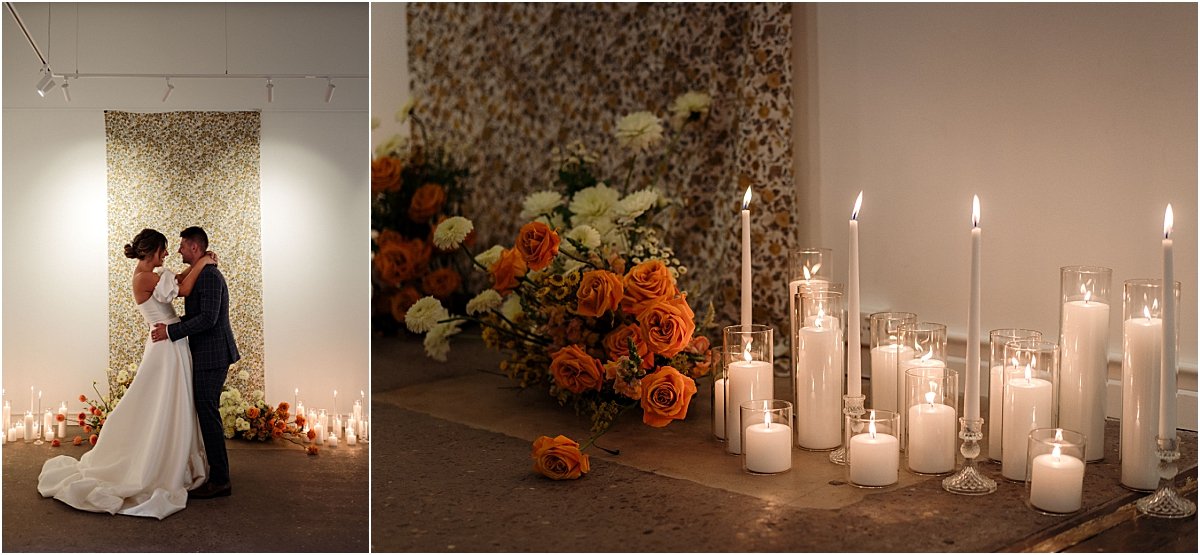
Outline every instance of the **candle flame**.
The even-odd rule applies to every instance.
[[[1056,460],[1056,461],[1060,459],[1061,454],[1061,450],[1059,446],[1058,445],[1054,445],[1052,452],[1052,454]]]
[[[935,404],[934,403],[934,400],[936,395],[934,391],[931,390],[925,394],[925,398],[927,403],[931,405]]]
[[[974,195],[972,205],[972,221],[973,227],[978,227],[980,218],[980,204],[978,195]]]
[[[1148,321],[1151,317],[1151,315],[1150,310],[1148,306],[1144,306],[1143,314]]]
[[[1170,203],[1168,203],[1165,213],[1164,222],[1164,238],[1169,239],[1173,226],[1173,212],[1172,207]]]
[[[744,195],[743,200],[742,206],[742,210],[748,210],[748,209],[752,196],[751,186],[748,186]]]
[[[743,352],[743,358],[745,362],[749,362],[752,360],[751,351],[752,341],[747,341],[744,347]]]
[[[818,312],[817,317],[815,323],[815,327],[822,330],[824,322],[823,321],[825,317],[825,312],[822,305],[818,305]]]
[[[1032,370],[1031,366],[1027,364],[1025,368],[1025,378],[1027,382],[1027,383],[1031,383],[1032,377]]]
[[[1059,442],[1063,441],[1062,429],[1060,428],[1055,430],[1055,441]]]
[[[920,357],[920,361],[923,362],[927,362],[932,359],[933,354],[932,350],[930,350],[925,352],[925,354]]]
[[[1084,295],[1084,301],[1085,303],[1089,302],[1092,295],[1092,292],[1089,286],[1093,285],[1092,284],[1092,280],[1088,279],[1086,283],[1080,283],[1080,293]]]
[[[857,197],[852,213],[851,220],[857,220],[857,216],[861,208],[863,197],[863,191],[860,191]]]
[[[873,440],[876,436],[875,411],[876,410],[871,410],[869,425],[868,430]]]
[[[807,281],[811,280],[812,275],[812,271],[811,273],[809,267],[807,264],[803,267],[803,273],[805,281]]]

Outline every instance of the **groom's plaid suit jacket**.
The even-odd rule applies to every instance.
[[[194,370],[222,370],[239,360],[240,356],[229,321],[229,295],[224,277],[215,265],[206,265],[201,270],[190,295],[185,298],[185,313],[179,322],[168,326],[167,331],[172,341],[188,336]]]

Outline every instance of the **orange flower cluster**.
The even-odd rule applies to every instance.
[[[534,470],[553,480],[577,479],[590,471],[589,456],[580,452],[578,443],[564,436],[560,435],[554,438],[541,436],[533,442],[531,456],[534,462]]]
[[[372,171],[371,176],[372,194],[377,195],[389,192],[398,191],[402,185],[402,179],[403,163],[397,158],[390,156],[383,156],[372,161]]]

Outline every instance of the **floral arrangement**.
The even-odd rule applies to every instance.
[[[469,172],[453,160],[444,148],[431,147],[425,137],[425,128],[414,111],[418,104],[414,98],[397,113],[397,121],[411,120],[422,140],[413,143],[397,135],[377,147],[372,163],[372,202],[373,312],[376,316],[373,321],[378,329],[388,329],[403,321],[407,311],[421,296],[428,295],[460,308],[466,301],[462,266],[456,264],[453,255],[433,246],[432,233],[436,226],[458,211],[463,193],[461,183]]]
[[[99,434],[108,416],[123,397],[137,374],[138,364],[129,362],[127,368],[114,374],[109,368],[108,372],[110,396],[104,396],[98,391],[97,382],[93,381],[93,389],[96,393],[95,398],[89,398],[82,394],[78,397],[80,402],[86,403],[88,407],[77,415],[77,422],[89,436],[90,443],[94,446],[98,438]]]
[[[437,249],[464,251],[477,269],[488,274],[491,286],[466,303],[465,315],[453,313],[430,295],[419,300],[407,311],[405,323],[412,332],[425,333],[425,351],[433,359],[446,360],[450,338],[459,332],[463,321],[479,322],[486,345],[508,353],[500,368],[522,387],[544,389],[562,405],[569,405],[592,420],[592,439],[583,446],[564,436],[539,438],[533,445],[534,470],[554,479],[574,479],[589,471],[588,456],[581,453],[625,411],[640,407],[644,424],[660,428],[685,417],[696,388],[695,379],[707,374],[714,359],[708,339],[696,331],[711,325],[712,308],[701,326],[677,281],[688,273],[663,239],[664,231],[655,218],[672,204],[654,185],[630,191],[635,158],[657,146],[664,138],[662,120],[650,112],[638,112],[620,119],[614,137],[634,155],[614,172],[624,176],[620,186],[600,166],[598,157],[578,142],[554,154],[553,188],[529,194],[519,215],[524,223],[511,246],[497,245],[474,255],[467,240],[475,226],[464,217],[450,217],[436,226],[432,240]],[[711,100],[703,93],[689,93],[676,99],[671,125],[677,132],[705,117]]]

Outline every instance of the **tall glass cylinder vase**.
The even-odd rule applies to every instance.
[[[788,284],[789,316],[790,324],[787,331],[789,343],[789,363],[791,371],[794,372],[798,357],[797,352],[798,347],[795,340],[795,330],[799,330],[796,320],[796,296],[802,287],[806,288],[823,289],[832,281],[831,275],[832,269],[832,248],[809,247],[790,251],[788,255]]]
[[[740,411],[742,403],[753,400],[770,400],[774,397],[773,380],[773,329],[766,325],[750,325],[748,331],[741,325],[727,326],[723,331],[723,348],[730,358],[726,372],[725,397],[726,451],[732,454],[740,454],[742,449]]]
[[[1061,378],[1057,385],[1059,389],[1059,425],[1064,428],[1079,431],[1087,438],[1085,460],[1090,462],[1103,459],[1108,367],[1108,339],[1110,312],[1111,269],[1097,266],[1069,266],[1061,268],[1061,303],[1060,318]]]
[[[726,398],[726,385],[728,381],[728,365],[733,360],[733,355],[742,355],[741,346],[733,346],[728,348],[723,344],[712,349],[716,352],[713,364],[713,381],[710,390],[712,435],[719,441],[726,441],[726,410],[725,406]]]
[[[908,470],[916,474],[929,475],[947,474],[955,470],[958,424],[957,400],[958,396],[957,372],[948,368],[924,367],[914,367],[906,371],[905,384],[906,404],[903,412],[907,412],[905,439],[905,450]]]
[[[1040,340],[1044,337],[1041,332],[1036,330],[1012,328],[990,330],[989,335],[990,342],[989,407],[989,417],[984,425],[988,439],[988,456],[992,461],[1001,462],[1002,458],[1003,418],[1003,398],[1005,369],[1015,366],[1004,359],[1004,348],[1011,341],[1026,339]]]
[[[797,327],[793,339],[797,348],[794,382],[796,417],[796,443],[801,449],[822,451],[838,448],[842,441],[843,396],[845,354],[843,297],[841,291],[831,289],[800,288],[795,299]]]
[[[1122,414],[1120,425],[1121,484],[1127,488],[1142,491],[1154,491],[1159,484],[1157,445],[1163,343],[1162,297],[1163,283],[1161,279],[1136,279],[1124,281],[1123,306]],[[1182,285],[1175,281],[1173,293],[1178,304]]]
[[[903,377],[908,370],[914,368],[946,368],[947,328],[945,324],[930,322],[903,323],[899,329],[900,344],[908,348],[905,352],[906,358],[899,358],[897,363],[898,383],[896,404],[900,417],[901,445],[904,449],[903,435],[906,425],[907,415],[905,414],[906,400],[903,387]]]
[[[1037,428],[1056,427],[1056,405],[1054,382],[1058,379],[1060,355],[1058,345],[1044,340],[1018,340],[1007,343],[1004,357],[1014,365],[1005,371],[1005,379],[1002,452],[1002,475],[1007,479],[1019,482],[1025,480],[1028,433]]]
[[[900,326],[904,324],[916,324],[917,314],[909,312],[878,312],[870,315],[870,372],[871,392],[869,406],[874,409],[896,412],[901,408],[898,402],[900,398],[899,390],[903,385],[903,376],[898,373],[898,360],[912,358],[912,348],[904,345],[900,341]]]

